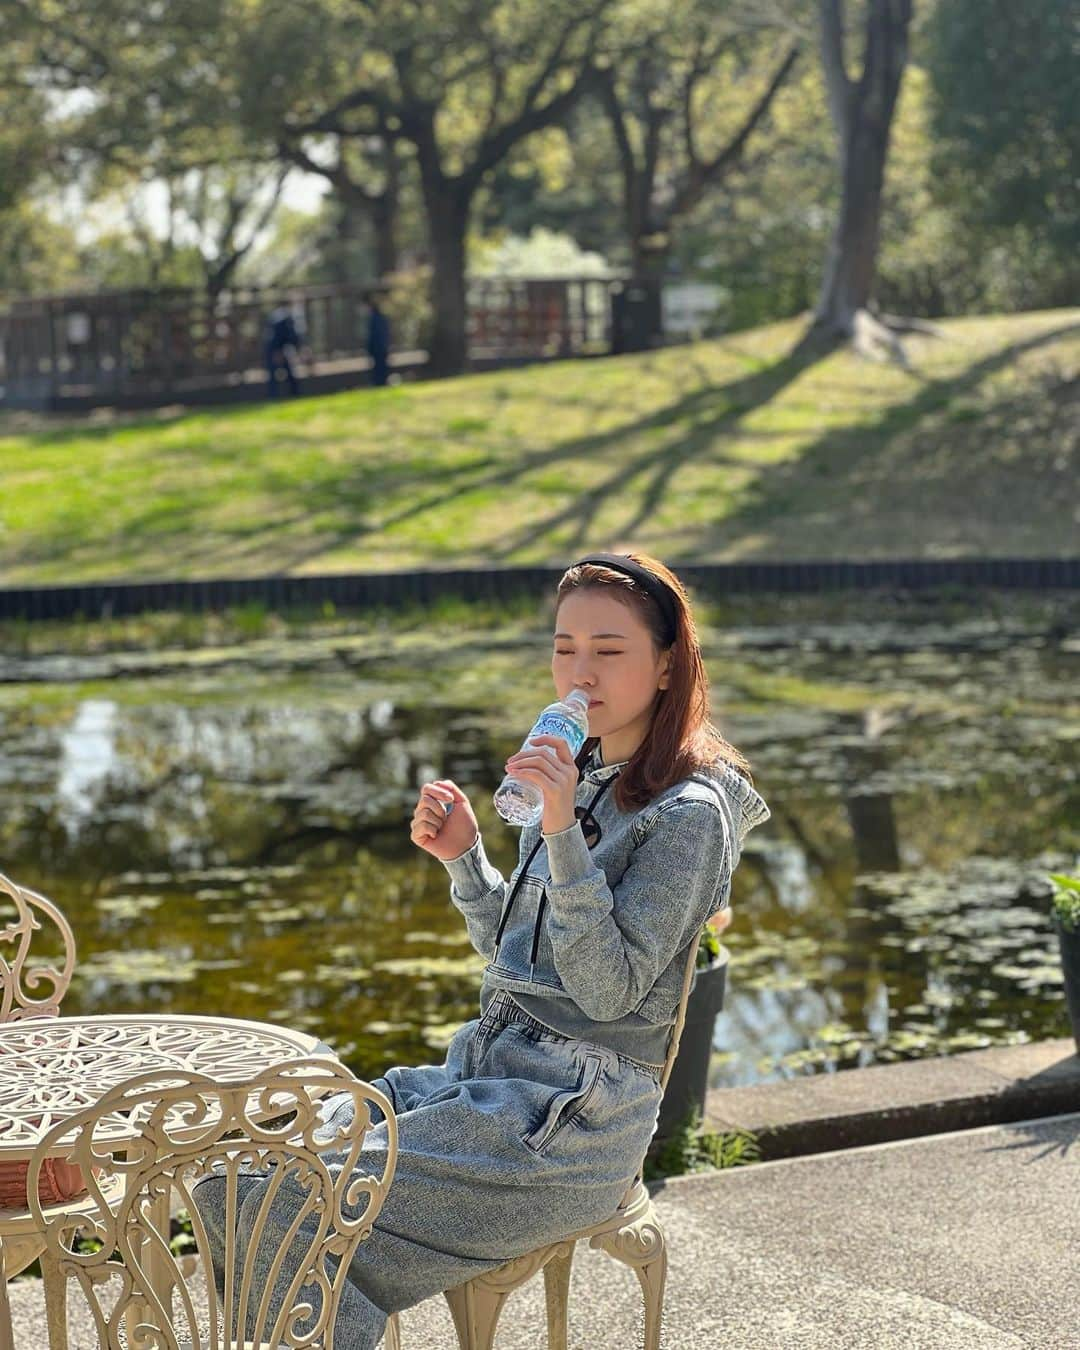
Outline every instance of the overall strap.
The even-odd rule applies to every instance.
[[[541,833],[524,864],[504,905],[497,931],[494,949],[491,959],[493,963],[497,958],[498,950],[512,907],[530,864],[545,841]],[[614,774],[601,785],[586,808],[586,813],[591,813],[594,807],[618,774]],[[537,929],[534,933],[532,962],[534,966],[539,922],[546,899],[546,891],[541,898],[538,914]]]

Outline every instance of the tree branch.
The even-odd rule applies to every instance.
[[[731,140],[710,160],[704,162],[696,160],[690,164],[681,189],[677,192],[672,211],[673,216],[685,214],[699,201],[705,190],[727,174],[741,158],[751,136],[768,111],[776,96],[798,60],[800,48],[795,44],[789,50],[776,70],[769,84]],[[686,110],[688,117],[691,111],[688,103]],[[691,132],[687,143],[693,142]]]
[[[594,71],[594,83],[609,119],[616,146],[623,186],[624,204],[630,219],[634,216],[638,185],[638,171],[624,110],[618,96],[614,67]]]
[[[404,121],[403,108],[379,91],[371,89],[354,90],[318,117],[306,123],[286,123],[285,129],[289,136],[324,134],[356,134],[355,130],[351,132],[341,123],[344,114],[359,108],[372,110],[382,118],[397,118]]]
[[[464,190],[469,193],[478,186],[484,174],[496,166],[519,140],[560,120],[579,98],[588,81],[592,78],[592,59],[596,36],[594,27],[570,88],[552,96],[543,104],[537,104],[545,86],[562,65],[564,53],[572,35],[586,24],[594,24],[605,6],[602,0],[591,11],[568,21],[543,66],[527,89],[517,115],[504,125],[482,139],[476,149],[472,165],[460,175],[460,181]]]
[[[850,102],[852,91],[852,82],[847,72],[844,57],[844,0],[820,0],[820,46],[829,111],[842,148],[846,144],[850,126]]]
[[[339,154],[336,165],[325,166],[314,161],[300,145],[279,140],[279,152],[296,166],[309,173],[325,178],[345,197],[360,201],[370,206],[377,200],[377,194],[371,192],[351,178]]]

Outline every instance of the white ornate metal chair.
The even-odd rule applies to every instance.
[[[75,943],[71,928],[62,912],[51,900],[18,884],[0,872],[0,896],[7,895],[14,904],[14,922],[6,922],[11,906],[0,900],[0,928],[0,1022],[37,1017],[54,1017],[59,1015],[59,1005],[70,983],[75,963]],[[43,929],[43,921],[57,930],[63,950],[62,964],[31,963],[32,934]],[[36,995],[39,986],[44,986],[43,992]]]
[[[34,1150],[28,1183],[34,1217],[47,1237],[42,1266],[50,1350],[69,1350],[66,1297],[73,1281],[90,1311],[100,1350],[136,1345],[207,1350],[238,1350],[243,1347],[332,1347],[332,1330],[347,1270],[358,1244],[369,1236],[392,1180],[397,1158],[397,1130],[392,1104],[374,1087],[327,1058],[310,1058],[275,1064],[248,1080],[217,1084],[191,1071],[148,1071],[109,1091],[93,1106],[56,1125]],[[84,1170],[93,1207],[79,1217],[78,1229],[34,1203],[38,1177],[46,1159],[60,1155]],[[218,1299],[211,1271],[209,1238],[190,1191],[196,1182],[212,1174],[223,1180],[224,1298]],[[170,1200],[189,1210],[206,1280],[209,1312],[204,1315],[184,1277],[191,1260],[173,1255],[169,1237]],[[284,1184],[299,1196],[296,1220],[264,1273],[256,1274],[260,1231]],[[259,1201],[246,1253],[237,1261],[237,1217],[247,1189],[238,1183],[245,1171],[267,1168],[270,1179]],[[386,1115],[389,1148],[381,1175],[363,1173],[361,1147],[371,1122],[370,1103]],[[353,1095],[356,1116],[347,1131],[331,1138],[317,1111],[322,1097],[343,1092]],[[118,1144],[114,1123],[118,1112],[136,1124],[136,1133]],[[121,1179],[124,1195],[118,1204],[103,1193],[103,1178]],[[288,1284],[279,1309],[271,1299],[280,1276]],[[322,1156],[329,1148],[343,1154],[332,1171]],[[101,1248],[89,1252],[77,1233],[97,1238]]]
[[[48,898],[19,885],[0,872],[0,1023],[35,1018],[57,1018],[60,1003],[71,981],[75,960],[75,944],[72,930],[61,910]],[[10,1319],[7,1306],[7,1280],[15,1277],[37,1258],[45,1242],[21,1199],[25,1193],[26,1163],[8,1162],[0,1164],[0,1350],[7,1350],[3,1341],[10,1336]],[[62,957],[55,963],[32,953],[34,934],[50,926],[58,937]],[[54,1178],[50,1178],[48,1194],[55,1190]]]
[[[643,1290],[645,1319],[644,1350],[659,1350],[662,1312],[667,1265],[666,1237],[642,1178],[645,1158],[611,1218],[516,1258],[461,1285],[445,1291],[461,1350],[492,1350],[498,1320],[507,1296],[543,1269],[545,1284],[548,1350],[566,1350],[568,1298],[573,1253],[577,1241],[588,1239],[591,1248],[604,1251],[633,1270]],[[678,1050],[701,937],[700,931],[689,950],[676,1020],[670,1034],[660,1086],[666,1088]],[[388,1318],[387,1350],[397,1350],[401,1340],[397,1313]]]

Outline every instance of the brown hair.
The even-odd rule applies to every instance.
[[[665,790],[697,771],[711,767],[719,756],[752,784],[750,768],[745,756],[728,742],[709,718],[708,682],[688,594],[676,575],[660,561],[644,553],[623,550],[626,556],[661,579],[671,589],[676,618],[676,633],[671,652],[668,689],[658,692],[653,717],[645,737],[615,782],[615,801],[622,810],[639,809]],[[657,601],[633,578],[603,565],[586,563],[569,567],[558,584],[554,610],[570,592],[587,588],[611,589],[615,598],[637,613],[649,630],[657,655],[667,648],[665,621]],[[599,738],[588,738],[579,753],[582,759],[598,744]]]

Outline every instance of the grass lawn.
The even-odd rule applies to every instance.
[[[0,422],[0,579],[5,584],[544,562],[559,566],[583,547],[642,547],[671,561],[1059,555],[1075,554],[1080,512],[1080,310],[949,321],[943,338],[910,338],[911,371],[869,363],[841,350],[817,361],[791,355],[802,326],[795,321],[657,353],[549,365],[238,409],[59,419],[8,416]]]

